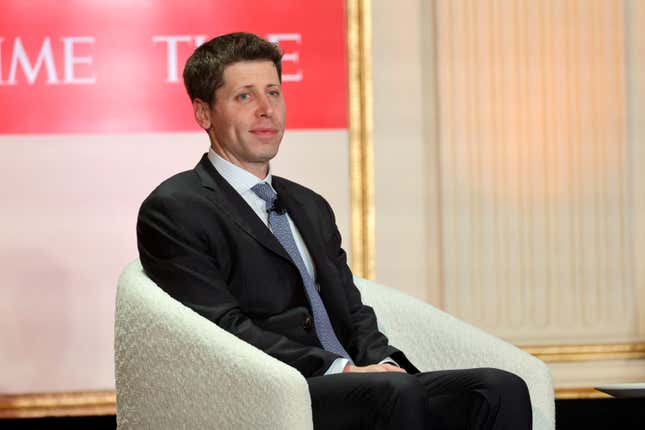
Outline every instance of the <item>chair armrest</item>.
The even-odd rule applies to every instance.
[[[529,388],[533,409],[533,428],[537,430],[553,429],[555,416],[553,386],[550,372],[545,363],[505,341],[460,320],[426,303],[393,289],[356,277],[355,282],[361,293],[364,303],[373,307],[378,318],[380,330],[390,339],[392,345],[404,351],[409,360],[422,371],[482,367],[494,367],[514,373],[523,378]]]
[[[115,364],[117,395],[117,420],[119,428],[177,429],[181,428],[246,429],[269,428],[292,429],[312,429],[312,420],[309,391],[305,380],[299,372],[222,329],[172,298],[145,276],[139,262],[135,261],[127,267],[120,278],[117,295],[115,337]]]

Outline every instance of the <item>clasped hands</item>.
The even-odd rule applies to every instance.
[[[364,366],[357,366],[349,364],[346,365],[342,373],[371,373],[392,372],[407,373],[404,369],[389,363],[383,363],[381,364],[376,364]]]

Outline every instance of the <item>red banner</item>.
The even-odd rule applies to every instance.
[[[287,128],[347,128],[347,86],[345,17],[344,0],[296,1],[211,0],[171,1],[116,0],[38,1],[4,0],[0,17],[0,134],[141,132],[161,132],[197,130],[181,77],[183,66],[195,47],[214,36],[236,31],[249,31],[279,43],[285,53],[283,61],[283,85],[288,111]]]

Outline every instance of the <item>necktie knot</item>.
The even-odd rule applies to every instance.
[[[251,190],[260,198],[265,201],[267,208],[271,208],[273,205],[277,197],[277,195],[270,185],[264,182],[261,182],[252,187]]]

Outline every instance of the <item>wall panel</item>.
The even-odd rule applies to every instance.
[[[625,188],[630,176],[626,158],[625,23],[623,3],[607,1],[436,1],[436,53],[440,166],[434,174],[440,175],[444,273],[443,296],[446,310],[519,344],[587,343],[636,340],[645,335],[634,330],[638,310],[629,299],[636,291],[631,279],[630,204]]]

